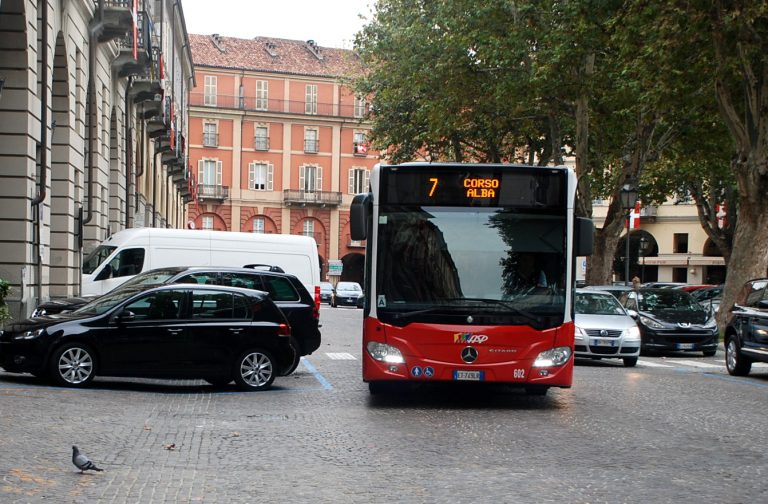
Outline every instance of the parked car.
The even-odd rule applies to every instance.
[[[70,313],[35,318],[14,324],[0,335],[0,364],[6,371],[47,376],[60,386],[85,387],[98,375],[186,379],[201,378],[215,385],[224,385],[234,380],[240,389],[263,390],[271,386],[280,369],[287,367],[293,359],[295,351],[290,344],[290,327],[286,318],[265,292],[219,286],[175,284],[149,288],[139,287],[118,289]]]
[[[718,312],[720,303],[722,298],[723,285],[713,286],[696,290],[691,293],[692,297],[702,306],[706,309],[712,310],[715,314]]]
[[[333,303],[333,299],[335,295],[335,290],[333,286],[330,282],[320,282],[320,302],[326,302],[332,305]]]
[[[363,308],[364,298],[364,293],[359,283],[343,281],[338,283],[336,287],[334,299],[332,303],[333,307],[342,306],[354,306],[359,308]]]
[[[620,300],[631,316],[636,319],[641,333],[641,352],[660,350],[693,351],[701,351],[706,356],[712,356],[716,353],[718,341],[718,331],[713,312],[699,305],[692,297],[690,293],[676,289],[662,288],[642,288],[622,293]]]
[[[601,358],[605,357],[622,358],[625,366],[631,367],[636,365],[640,351],[640,331],[635,321],[612,294],[588,289],[577,289],[575,294],[574,307],[576,332],[575,339],[575,356],[580,357]]]
[[[749,374],[753,362],[768,362],[768,288],[768,279],[762,278],[748,281],[740,292],[731,311],[731,317],[726,327],[724,335],[726,367],[730,375],[745,376]]]
[[[687,284],[674,287],[673,288],[679,289],[684,291],[693,293],[694,292],[704,289],[715,287],[714,285],[710,284]]]
[[[642,284],[642,287],[647,288],[678,288],[686,286],[687,284],[683,282],[649,282]]]
[[[585,286],[584,289],[593,290],[604,292],[608,292],[618,298],[621,294],[628,291],[633,289],[632,285],[623,285],[599,285]]]
[[[246,268],[208,267],[168,267],[148,271],[135,276],[114,290],[110,294],[123,289],[128,289],[166,284],[183,283],[222,285],[247,288],[268,292],[272,300],[285,314],[292,329],[291,341],[297,350],[295,360],[291,366],[281,371],[282,374],[291,374],[299,364],[301,356],[310,354],[319,348],[321,340],[319,317],[319,308],[303,284],[296,276],[279,272],[271,268],[247,267]],[[66,300],[58,300],[55,306],[50,302],[40,305],[35,313],[45,312],[51,314],[54,309],[72,311],[87,303],[87,298],[70,298]]]

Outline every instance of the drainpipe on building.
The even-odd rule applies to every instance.
[[[130,106],[129,94],[133,83],[132,75],[128,80],[126,87],[124,99],[124,120],[126,149],[125,162],[126,183],[125,192],[125,228],[130,228],[130,185],[132,173],[132,163],[133,159],[131,130],[130,125],[130,114],[129,110]]]
[[[95,22],[89,28],[89,76],[87,92],[87,103],[90,109],[88,116],[88,188],[87,209],[86,216],[82,222],[83,226],[91,222],[93,218],[93,195],[95,184],[96,162],[95,158],[96,136],[96,99],[95,92],[96,70],[97,46],[97,38],[103,27],[103,22],[104,0],[99,0],[98,11],[98,15]]]
[[[42,41],[41,58],[42,63],[41,74],[41,95],[40,140],[41,149],[40,156],[40,173],[39,190],[37,195],[30,203],[35,209],[35,235],[34,239],[37,250],[37,262],[36,266],[37,272],[36,285],[37,295],[36,300],[38,305],[42,300],[42,291],[43,287],[42,276],[43,263],[42,242],[42,204],[46,198],[47,192],[48,153],[47,149],[48,139],[48,73],[48,58],[49,54],[48,45],[48,2],[42,2],[41,37]]]
[[[144,106],[142,103],[142,110],[141,115],[142,119],[138,121],[138,130],[137,135],[139,142],[137,169],[134,179],[135,179],[135,194],[134,215],[138,214],[139,202],[139,196],[138,179],[144,175],[144,162],[145,146],[144,123],[143,117],[144,115]],[[145,225],[147,224],[143,223],[141,224]]]
[[[152,227],[156,227],[156,219],[157,213],[156,204],[157,182],[157,156],[163,153],[159,151],[155,152],[153,160],[152,183]]]

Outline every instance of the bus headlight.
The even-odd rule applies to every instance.
[[[400,364],[404,363],[404,359],[400,350],[393,346],[382,343],[372,341],[367,344],[367,350],[371,357],[376,361],[394,364]]]
[[[570,359],[572,352],[570,347],[558,347],[540,353],[532,365],[536,368],[562,366],[564,364]]]

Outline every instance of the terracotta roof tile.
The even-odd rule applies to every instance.
[[[280,73],[328,77],[350,76],[359,73],[362,69],[360,61],[356,54],[351,50],[315,46],[317,50],[313,51],[307,41],[303,41],[264,37],[256,37],[252,39],[244,39],[213,35],[189,34],[190,44],[195,65],[224,68],[231,68]]]

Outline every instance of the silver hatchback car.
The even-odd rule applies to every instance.
[[[640,331],[634,319],[630,317],[624,308],[611,293],[587,289],[577,289],[574,302],[575,322],[575,353],[576,357],[605,358],[621,358],[628,368],[636,365],[640,351]]]

